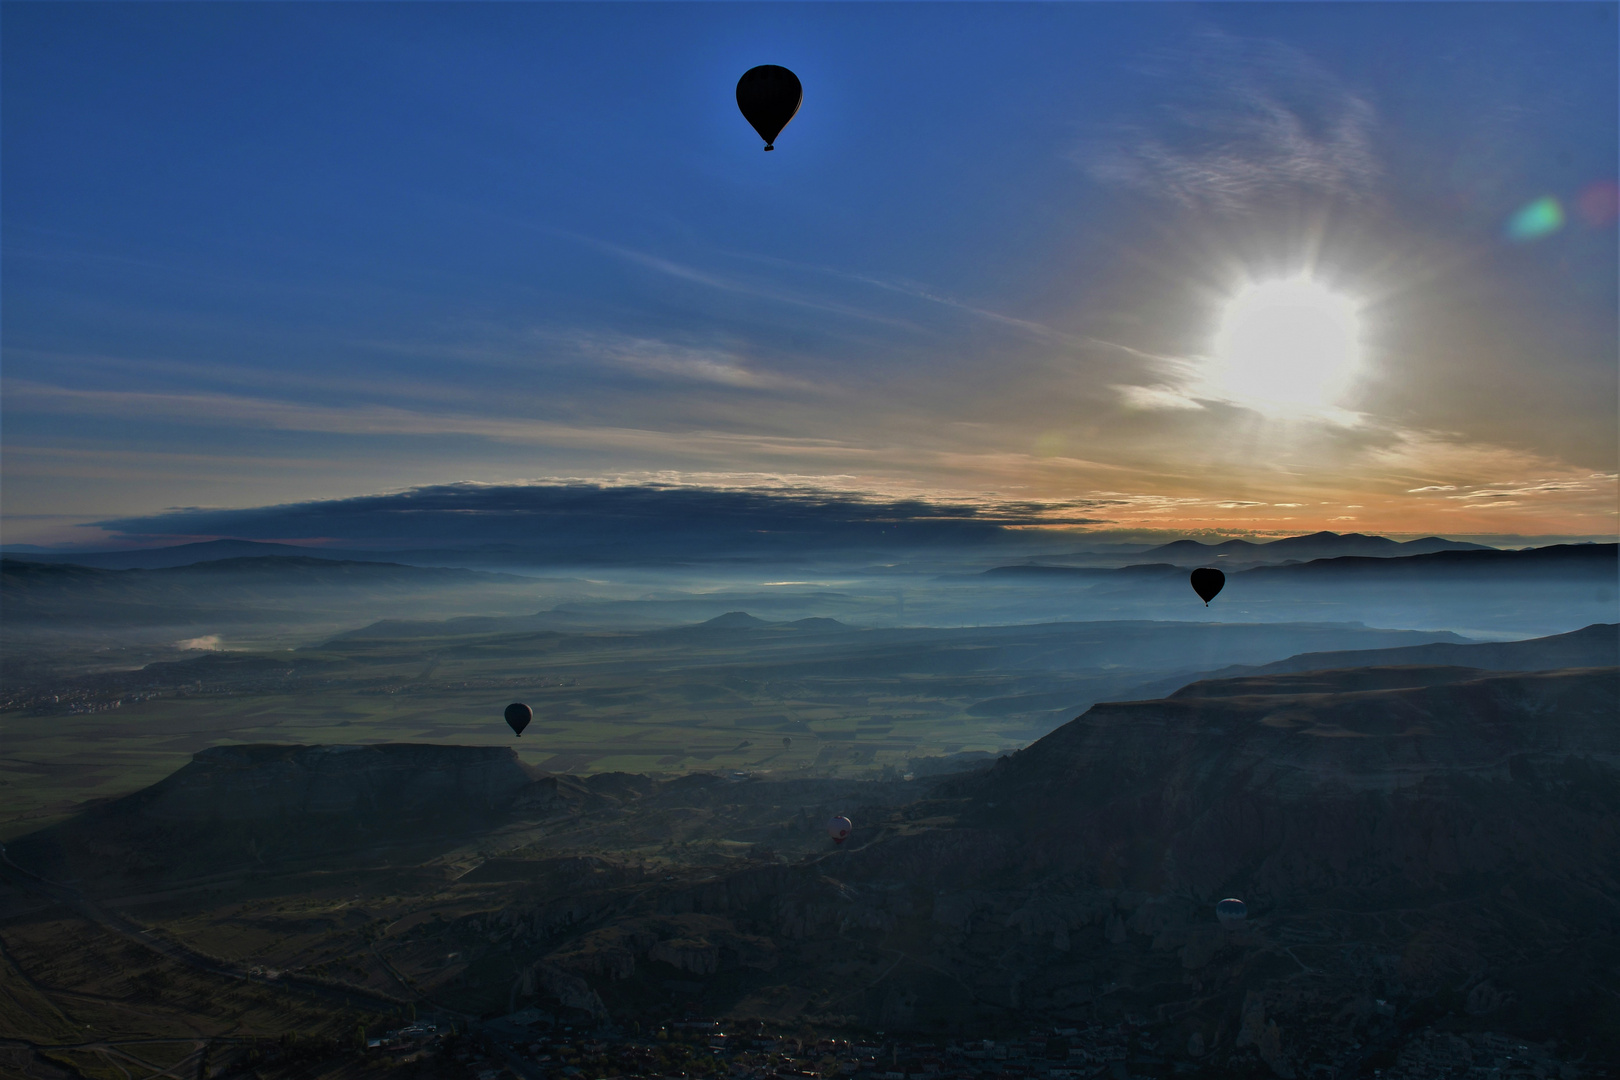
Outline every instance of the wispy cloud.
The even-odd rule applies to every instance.
[[[579,335],[576,340],[582,351],[598,360],[644,376],[670,378],[756,390],[784,389],[801,390],[814,389],[811,383],[751,367],[741,356],[719,349],[697,348],[651,339],[597,335]]]
[[[1526,481],[1514,484],[1477,487],[1444,497],[1448,499],[1464,501],[1519,499],[1541,495],[1595,494],[1614,491],[1620,478],[1614,474],[1594,473],[1584,477],[1569,479],[1553,479]],[[1456,490],[1455,486],[1448,486],[1446,490]]]
[[[825,298],[791,290],[766,281],[733,277],[689,265],[658,255],[582,234],[529,225],[540,231],[563,235],[627,262],[666,276],[723,292],[755,297],[859,320],[913,330],[922,329],[908,321]]]
[[[1232,213],[1255,209],[1271,195],[1305,192],[1358,202],[1371,196],[1382,172],[1372,144],[1377,121],[1374,107],[1297,48],[1274,41],[1238,38],[1214,32],[1203,35],[1195,49],[1154,58],[1148,70],[1161,69],[1176,92],[1150,121],[1118,127],[1109,138],[1092,138],[1076,152],[1076,161],[1097,182],[1134,188],[1190,208]]]
[[[886,277],[751,253],[741,253],[737,256],[754,262],[833,277],[945,307],[978,318],[1023,331],[1040,340],[1070,347],[1085,344],[1107,344],[1064,332],[1037,321],[1010,315],[956,298],[931,285],[909,280]]]
[[[835,451],[841,444],[834,439],[765,435],[719,431],[669,430],[571,424],[536,419],[417,410],[381,405],[326,406],[231,394],[74,389],[9,379],[4,386],[8,407],[22,406],[43,414],[137,417],[185,422],[202,426],[250,426],[273,430],[365,436],[404,435],[471,435],[520,444],[563,445],[625,449],[671,449],[675,443],[790,448],[803,452]]]
[[[1124,384],[1111,387],[1120,395],[1128,408],[1140,410],[1199,410],[1204,408],[1203,404],[1180,389],[1164,385],[1146,386]]]

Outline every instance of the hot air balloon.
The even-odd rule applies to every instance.
[[[738,106],[745,118],[766,142],[765,151],[774,150],[774,140],[796,114],[802,102],[802,85],[794,72],[777,65],[760,65],[745,72],[739,81],[736,92]]]
[[[850,835],[853,827],[850,819],[839,814],[830,819],[827,825],[828,833],[836,845],[841,845]]]
[[[1246,917],[1246,906],[1243,901],[1235,898],[1226,898],[1218,902],[1216,906],[1217,919],[1223,924],[1232,925],[1244,921]]]
[[[1192,571],[1190,580],[1194,590],[1200,598],[1204,600],[1206,607],[1211,600],[1219,594],[1224,586],[1225,577],[1222,571],[1212,568],[1199,568]]]
[[[513,703],[506,707],[504,714],[505,719],[516,735],[520,737],[523,731],[528,725],[534,716],[532,710],[528,705],[521,703]]]

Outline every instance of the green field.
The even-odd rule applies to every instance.
[[[316,648],[268,653],[218,653],[141,670],[43,682],[9,692],[14,706],[4,713],[0,839],[14,838],[68,814],[88,800],[118,796],[158,781],[205,747],[231,743],[346,743],[409,741],[516,746],[525,761],[554,772],[738,770],[776,774],[856,777],[908,771],[912,759],[973,751],[1001,752],[1028,743],[1090,706],[1171,671],[1209,670],[1230,663],[1264,662],[1310,648],[1381,647],[1432,640],[1432,635],[1327,625],[1232,626],[1167,623],[1078,623],[951,629],[855,629],[823,622],[724,629],[701,627],[645,632],[445,634],[445,624],[401,628],[397,637],[346,635]],[[507,702],[529,702],[537,718],[519,740],[500,719]]]

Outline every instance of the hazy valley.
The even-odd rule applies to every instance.
[[[902,625],[893,577],[847,575],[841,584],[715,587],[712,571],[610,582],[335,560],[234,557],[172,570],[6,563],[6,912],[1,932],[18,989],[5,1000],[19,1047],[63,1044],[64,1031],[90,1023],[94,1048],[36,1051],[30,1063],[84,1073],[142,1060],[151,1038],[215,1061],[292,1075],[352,1070],[394,1058],[353,1057],[351,1031],[397,1027],[412,1013],[464,1034],[417,1064],[456,1069],[457,1054],[521,1071],[563,1024],[594,1031],[607,1059],[674,1053],[689,1069],[728,1058],[666,1026],[685,1017],[792,1042],[770,1044],[783,1062],[865,1054],[954,1055],[973,1069],[964,1039],[1058,1038],[1075,1073],[1441,1076],[1499,1034],[1534,1042],[1544,1070],[1599,1074],[1620,1058],[1620,637],[1612,621],[1533,640],[1289,617],[1357,606],[1414,611],[1419,597],[1438,626],[1510,622],[1520,597],[1547,597],[1535,621],[1613,607],[1614,548],[1336,557],[1236,571],[1210,609],[1185,594],[1185,569],[1050,561],[903,575],[906,620],[919,609],[1013,611],[1021,620],[990,625]],[[537,718],[521,739],[499,719],[515,699]],[[1241,896],[1248,918],[1221,924],[1212,910],[1221,897]],[[857,822],[841,849],[823,824],[835,812]]]

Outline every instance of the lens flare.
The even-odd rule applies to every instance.
[[[1576,209],[1588,226],[1601,229],[1613,226],[1620,217],[1620,186],[1612,181],[1597,181],[1586,186],[1577,196]]]
[[[1556,197],[1545,196],[1525,205],[1510,217],[1505,227],[1505,234],[1509,240],[1522,242],[1541,238],[1559,230],[1565,222],[1565,212]]]

